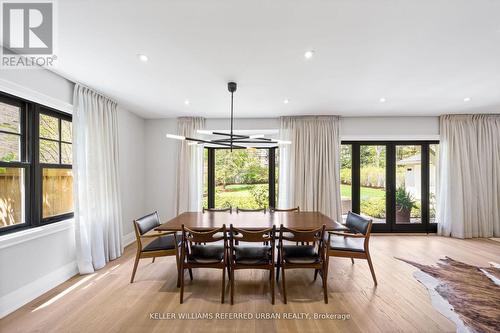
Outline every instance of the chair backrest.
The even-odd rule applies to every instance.
[[[266,213],[266,209],[265,207],[261,208],[253,209],[249,209],[236,207],[236,211],[237,213],[242,212],[261,212]]]
[[[208,243],[215,242],[223,240],[225,244],[227,239],[226,232],[226,227],[224,224],[221,228],[216,228],[206,231],[196,231],[188,228],[182,225],[182,239],[184,244],[191,243]]]
[[[203,213],[208,212],[227,212],[232,213],[232,206],[225,208],[207,208],[203,207],[202,210]]]
[[[282,224],[280,227],[279,240],[280,248],[282,245],[284,240],[295,242],[311,242],[318,245],[318,249],[322,249],[325,231],[326,226],[324,225],[321,227],[313,230],[303,231],[295,229],[285,228]]]
[[[371,230],[372,219],[368,219],[356,214],[349,211],[348,214],[346,221],[346,226],[350,229],[358,233],[360,233],[364,235],[369,235],[369,234]]]
[[[300,208],[298,205],[297,207],[284,209],[274,208],[270,209],[271,211],[278,212],[300,212]]]
[[[235,241],[242,242],[256,242],[260,243],[265,242],[269,242],[274,243],[275,239],[276,227],[268,228],[254,231],[245,229],[235,228],[231,223],[230,228],[230,241],[231,247]]]
[[[134,225],[136,233],[140,236],[157,227],[160,225],[160,222],[157,211],[156,211],[152,213],[135,220],[134,221]]]

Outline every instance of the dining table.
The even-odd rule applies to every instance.
[[[294,212],[279,212],[268,211],[264,212],[242,212],[238,213],[234,212],[185,212],[158,226],[155,230],[160,231],[182,231],[182,225],[190,229],[198,231],[203,231],[213,229],[225,225],[228,229],[231,224],[235,227],[250,230],[259,230],[269,228],[275,226],[278,232],[282,224],[286,228],[304,231],[313,230],[319,228],[325,225],[327,231],[348,231],[347,227],[319,212],[306,211]]]

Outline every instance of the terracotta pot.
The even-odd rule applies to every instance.
[[[410,221],[411,209],[403,208],[402,210],[400,206],[396,206],[396,223],[410,223]]]

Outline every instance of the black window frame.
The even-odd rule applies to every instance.
[[[361,205],[360,188],[360,147],[363,145],[376,145],[385,146],[386,150],[386,223],[374,223],[372,226],[372,232],[389,233],[433,233],[437,232],[437,222],[430,223],[429,205],[430,193],[430,171],[429,146],[433,144],[439,144],[439,140],[405,140],[363,141],[348,140],[340,142],[343,145],[351,145],[351,189],[352,211],[359,214]],[[422,191],[421,204],[421,223],[403,224],[396,224],[395,219],[396,166],[396,147],[404,145],[416,145],[421,146],[421,187]]]
[[[7,104],[16,106],[20,108],[20,133],[16,134],[6,131],[0,130],[0,132],[17,135],[20,137],[20,150],[19,161],[0,161],[0,167],[11,168],[18,168],[24,170],[24,205],[25,218],[24,222],[0,228],[0,235],[12,232],[30,227],[33,218],[31,189],[33,185],[32,178],[33,180],[32,174],[33,168],[30,156],[32,149],[31,135],[30,131],[31,127],[30,120],[28,116],[31,106],[27,102],[10,95],[1,93],[0,96],[0,102]]]
[[[72,164],[62,164],[62,144],[64,143],[72,145],[72,142],[62,141],[62,120],[72,122],[72,116],[67,114],[45,106],[37,105],[36,119],[37,129],[36,138],[37,150],[35,168],[37,171],[37,176],[35,179],[39,181],[39,185],[37,191],[40,198],[36,201],[38,204],[40,225],[44,225],[72,218],[75,216],[73,212],[61,214],[44,218],[43,215],[43,182],[42,184],[43,176],[43,169],[72,169]],[[40,137],[39,128],[40,116],[41,114],[56,118],[58,119],[59,140],[42,138]],[[59,154],[59,163],[42,163],[40,160],[40,156],[39,145],[40,139],[59,143],[58,144]]]
[[[40,163],[39,156],[39,119],[40,113],[46,114],[60,119],[59,122],[61,124],[61,120],[66,120],[72,122],[72,115],[62,111],[0,91],[0,102],[13,105],[18,105],[22,106],[22,113],[20,121],[21,135],[21,154],[19,162],[15,161],[6,162],[0,161],[0,167],[20,168],[24,168],[25,172],[25,185],[24,189],[25,195],[25,222],[0,228],[0,235],[3,235],[19,231],[33,228],[73,218],[74,212],[59,215],[43,219],[42,216],[42,180],[43,168],[72,168],[72,165],[66,164],[50,164]],[[61,161],[62,156],[60,152],[60,160]],[[61,133],[61,125],[59,130]]]
[[[208,151],[207,158],[207,184],[207,193],[208,197],[207,204],[209,209],[215,208],[215,150],[226,150],[231,148],[222,147],[218,148],[212,147],[204,147]],[[268,176],[269,190],[268,194],[269,198],[268,207],[271,208],[275,208],[276,204],[276,151],[279,147],[257,147],[254,149],[264,149],[268,150]],[[232,150],[242,149],[246,148],[234,148],[233,146]]]

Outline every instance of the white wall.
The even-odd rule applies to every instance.
[[[158,119],[156,120],[146,120],[145,135],[145,148],[146,152],[145,165],[146,182],[145,195],[145,207],[146,211],[151,212],[157,210],[163,222],[175,216],[176,180],[175,176],[177,165],[177,141],[165,138],[166,133],[177,133],[177,123],[176,119]]]
[[[68,220],[41,227],[0,236],[0,265],[2,273],[0,277],[0,319],[4,316],[73,276],[77,273],[73,220]],[[144,206],[145,172],[144,162],[145,154],[144,120],[119,106],[118,111],[120,170],[120,185],[121,189],[124,244],[128,244],[135,239],[132,226],[132,220],[145,214]],[[0,90],[11,94],[68,112],[72,112],[72,103],[73,83],[51,72],[44,70],[0,70]]]
[[[434,140],[439,138],[439,117],[430,116],[424,117],[341,117],[341,136],[343,140],[425,140],[430,139]],[[234,128],[242,130],[278,130],[280,126],[280,122],[279,118],[241,118],[234,121]],[[212,130],[228,130],[230,125],[229,119],[217,118],[206,119],[206,128]]]
[[[43,69],[35,70],[6,70],[4,69],[0,71],[0,90],[17,96],[23,98],[67,112],[72,113],[72,100],[74,83],[61,77],[54,73]]]
[[[341,118],[341,136],[343,140],[434,140],[439,139],[439,117],[434,117],[430,116],[428,117],[345,117]]]
[[[124,244],[128,244],[135,240],[135,236],[132,223],[133,219],[145,215],[145,198],[144,194],[146,178],[145,171],[146,152],[145,147],[145,121],[137,115],[119,107],[118,112],[119,148],[120,187],[122,203],[122,217],[123,225],[122,232],[124,236]]]

